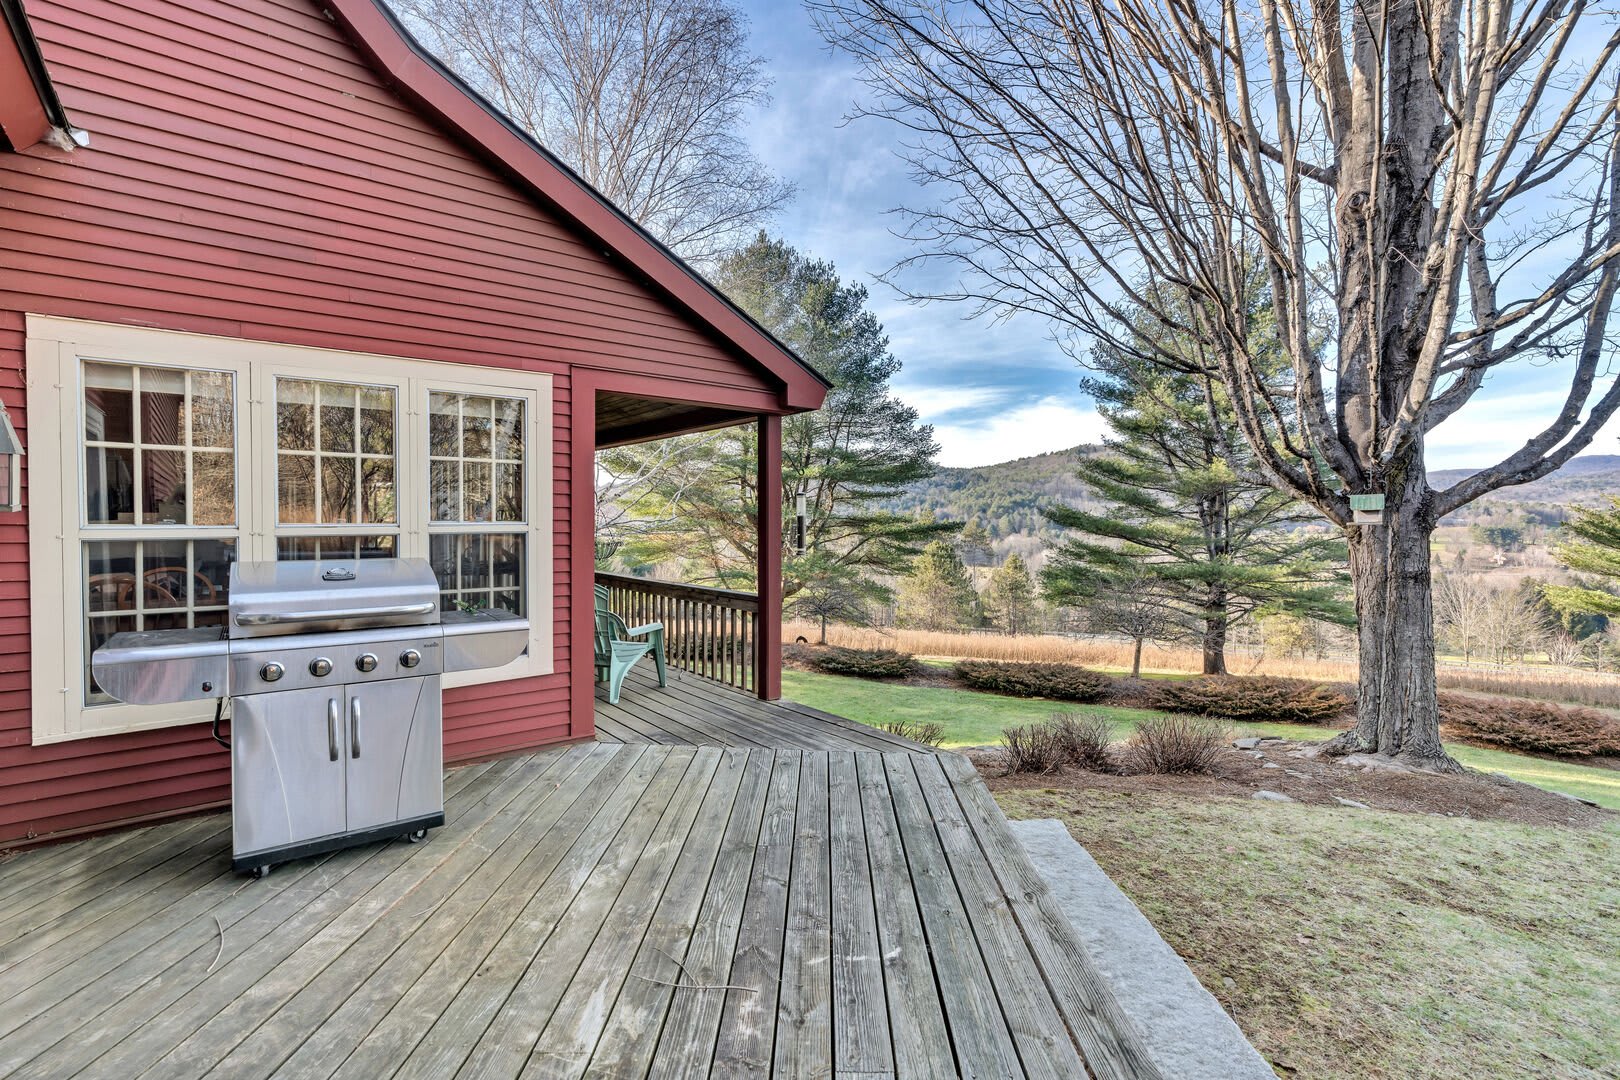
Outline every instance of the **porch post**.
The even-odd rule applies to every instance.
[[[756,633],[755,674],[756,691],[762,700],[775,700],[781,698],[782,542],[782,503],[781,498],[782,450],[781,416],[761,414],[758,421],[758,496],[757,541],[758,560],[757,591],[759,609]]]

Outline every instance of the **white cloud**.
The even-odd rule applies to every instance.
[[[1057,397],[1046,397],[973,422],[936,424],[935,434],[942,447],[941,464],[954,467],[981,466],[1100,441],[1109,432],[1106,423],[1094,409],[1077,406]]]
[[[1483,468],[1502,460],[1546,427],[1556,416],[1563,404],[1568,388],[1514,393],[1504,392],[1472,401],[1430,433],[1426,441],[1427,465],[1431,468]],[[1620,453],[1620,417],[1605,427],[1587,448],[1586,453],[1609,454]]]
[[[900,400],[917,409],[923,421],[937,424],[956,413],[981,410],[1004,401],[1013,393],[1011,389],[992,387],[956,387],[945,385],[919,385],[898,385],[893,388],[895,396]]]

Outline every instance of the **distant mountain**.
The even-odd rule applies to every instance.
[[[1606,497],[1620,494],[1620,455],[1582,455],[1572,459],[1555,473],[1526,485],[1502,488],[1484,497],[1481,502],[1513,503],[1560,520],[1570,504],[1594,504]],[[1473,469],[1449,469],[1430,472],[1430,484],[1437,488],[1449,487],[1471,474]],[[1468,515],[1465,507],[1459,514]]]
[[[1056,533],[1039,508],[1055,503],[1096,506],[1100,504],[1076,477],[1075,466],[1082,456],[1100,452],[1102,447],[1092,445],[975,468],[944,468],[929,479],[916,483],[889,505],[901,513],[920,512],[947,520],[978,521],[995,541],[1016,535],[1054,537]]]
[[[1084,455],[1100,453],[1102,447],[1091,445],[975,468],[944,468],[927,480],[919,482],[888,504],[896,511],[928,513],[942,519],[979,522],[997,542],[1021,537],[1041,541],[1055,540],[1057,533],[1041,513],[1041,507],[1057,502],[1090,508],[1101,505],[1074,475],[1074,464]],[[1480,501],[1512,504],[1549,521],[1561,519],[1571,503],[1593,504],[1605,496],[1620,494],[1620,455],[1590,455],[1575,457],[1558,472],[1527,485],[1502,489]],[[1453,469],[1432,471],[1429,478],[1435,487],[1449,487],[1475,470]],[[1467,507],[1452,519],[1465,524],[1471,516]],[[1492,511],[1499,515],[1504,507],[1493,506]],[[1029,539],[1015,546],[1031,547]]]

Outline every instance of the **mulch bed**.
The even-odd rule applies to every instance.
[[[1336,798],[1352,800],[1375,809],[1536,825],[1591,828],[1613,821],[1615,813],[1503,777],[1472,771],[1456,776],[1384,767],[1360,766],[1308,753],[1310,744],[1268,739],[1253,751],[1230,748],[1223,752],[1213,772],[1206,775],[1111,775],[1066,768],[1057,773],[1002,775],[997,750],[976,750],[968,753],[992,791],[1058,789],[1252,799],[1256,790],[1276,791],[1299,803],[1340,806]]]

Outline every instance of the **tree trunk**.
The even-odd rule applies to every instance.
[[[1134,642],[1133,662],[1131,676],[1134,679],[1140,679],[1141,663],[1141,659],[1143,648],[1143,638],[1137,638]]]
[[[827,631],[828,619],[824,614],[820,619],[820,630],[818,644],[824,646],[828,643],[826,636]]]
[[[1211,598],[1204,621],[1203,645],[1203,675],[1224,675],[1228,673],[1225,651],[1228,628],[1228,619],[1225,607],[1226,598],[1223,591]]]
[[[1398,500],[1392,496],[1383,526],[1349,526],[1349,560],[1358,617],[1359,674],[1356,727],[1328,743],[1328,752],[1338,754],[1361,752],[1390,756],[1410,765],[1443,772],[1461,772],[1460,766],[1444,752],[1440,741],[1435,668],[1435,647],[1430,582],[1430,539],[1433,527],[1428,510],[1428,488],[1420,473]]]

